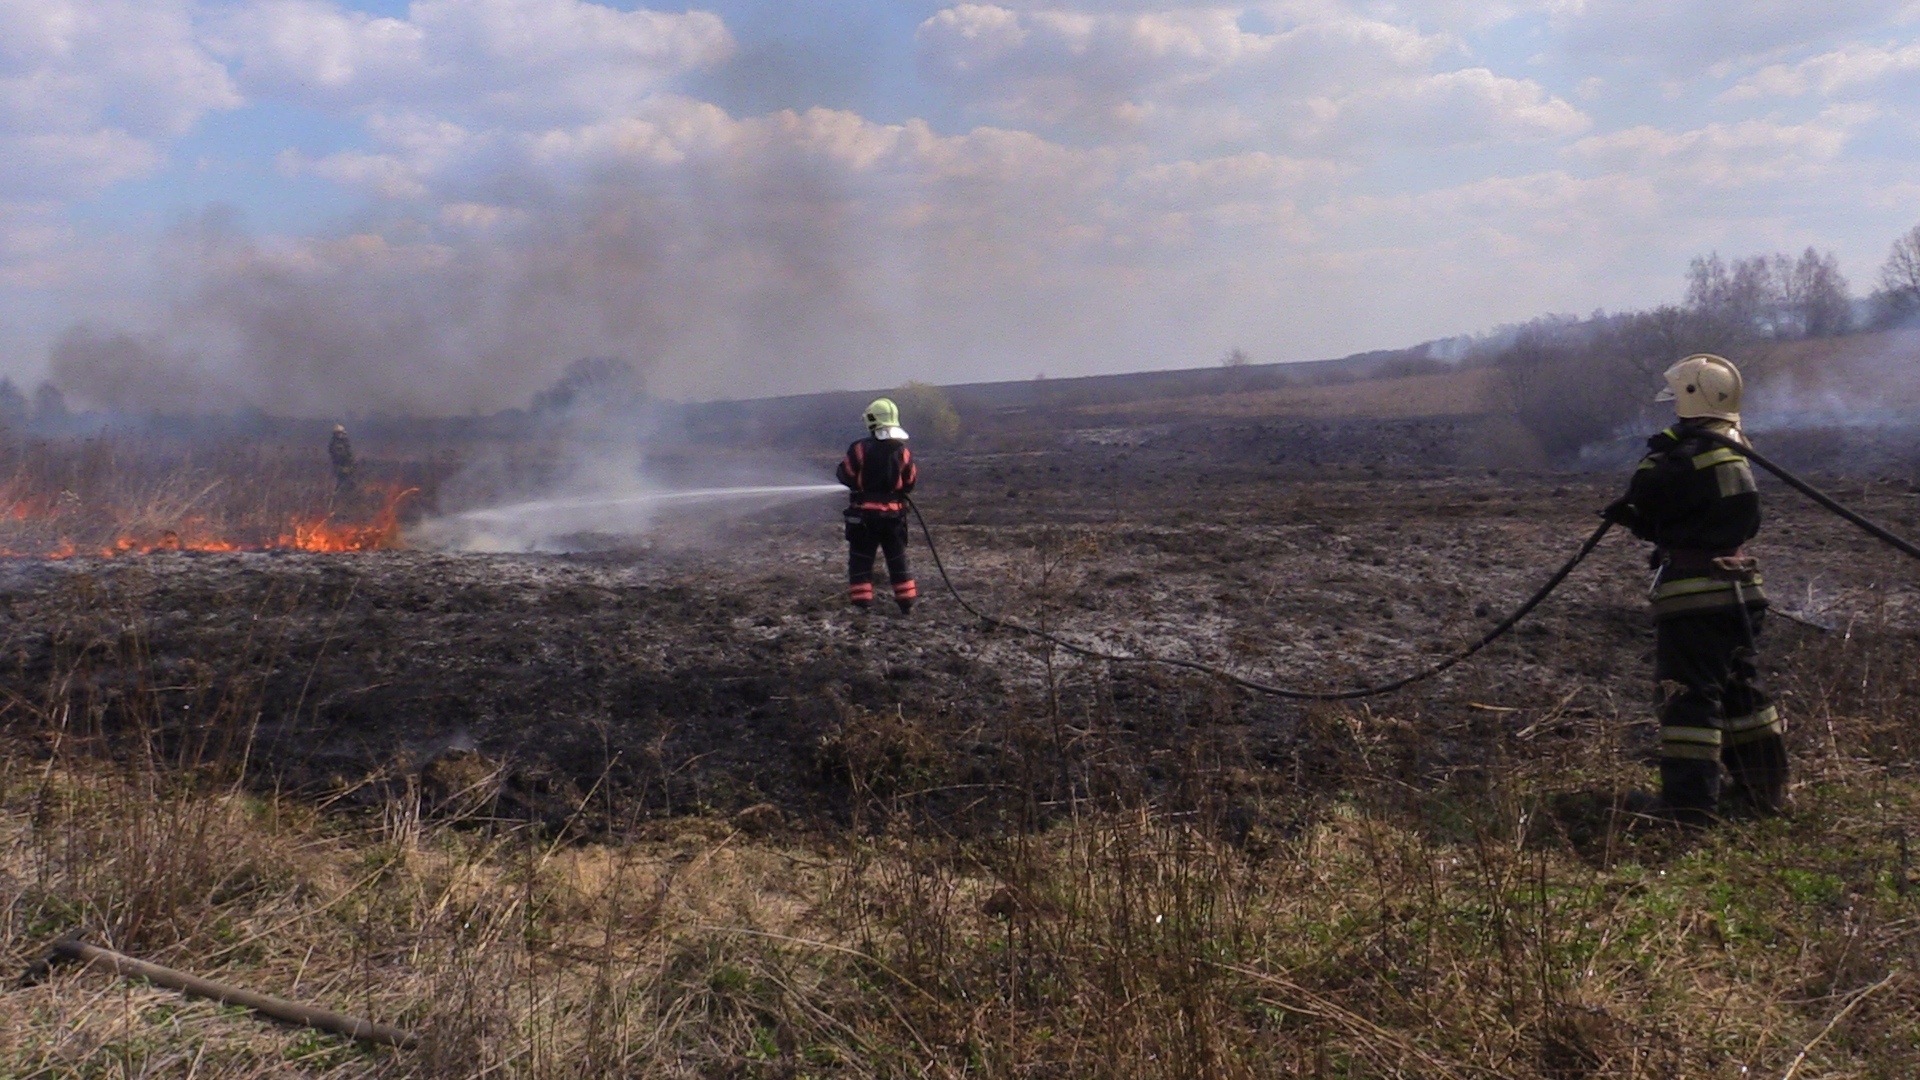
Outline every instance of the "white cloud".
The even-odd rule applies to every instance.
[[[1330,140],[1360,136],[1392,139],[1395,146],[1465,146],[1496,141],[1519,142],[1568,137],[1586,131],[1592,124],[1584,113],[1531,80],[1508,79],[1483,68],[1473,68],[1390,82],[1325,103],[1316,124]]]
[[[223,69],[194,42],[189,5],[179,0],[0,0],[0,130],[19,132],[77,132],[110,125],[139,138],[179,135],[208,110],[234,107],[240,103]]]
[[[1363,9],[1379,18],[1397,21],[1402,20],[1424,26],[1462,30],[1484,30],[1523,16],[1552,11],[1564,5],[1564,0],[1390,0],[1379,4],[1342,5]]]
[[[721,19],[707,12],[666,13],[643,9],[626,11],[581,0],[415,0],[404,19],[372,16],[325,0],[255,0],[220,17],[209,37],[217,53],[237,64],[237,79],[250,92],[353,112],[429,110],[468,122],[509,124],[618,115],[685,73],[723,61],[733,51],[733,39]]]
[[[1498,75],[1485,67],[1451,68],[1442,62],[1465,55],[1456,37],[1335,9],[1284,12],[1286,25],[1264,33],[1243,29],[1239,11],[1228,8],[1185,8],[1149,13],[1020,12],[997,5],[965,4],[943,10],[924,22],[917,33],[924,63],[996,115],[1021,123],[1103,136],[1144,137],[1173,145],[1229,145],[1268,149],[1289,145],[1353,149],[1390,140],[1398,146],[1468,145],[1495,140],[1554,138],[1577,134],[1589,125],[1580,111],[1533,81]]]
[[[965,4],[941,11],[924,22],[917,33],[923,60],[931,69],[1011,115],[1034,118],[1042,122],[1096,121],[1127,105],[1228,91],[1272,97],[1360,86],[1378,76],[1420,71],[1453,45],[1451,40],[1402,26],[1343,15],[1325,17],[1272,34],[1242,31],[1231,8],[1190,8],[1122,15],[1061,11],[1017,12],[995,5]]]
[[[1722,101],[1735,102],[1775,97],[1797,97],[1812,93],[1833,97],[1846,92],[1868,89],[1887,80],[1920,72],[1920,43],[1876,45],[1857,43],[1794,63],[1769,65],[1744,78],[1722,96]]]
[[[1596,60],[1644,64],[1664,74],[1686,78],[1801,49],[1910,18],[1915,8],[1911,0],[1746,0],[1740,3],[1678,2],[1670,0],[1563,0],[1555,6],[1554,25],[1561,45],[1575,54]]]
[[[440,223],[454,229],[471,232],[483,232],[526,222],[526,213],[506,207],[473,202],[457,202],[445,205],[440,209],[438,219]]]
[[[0,200],[66,199],[93,194],[117,182],[147,173],[162,161],[164,142],[184,132],[207,111],[236,107],[240,102],[222,67],[203,53],[194,40],[188,5],[166,0],[0,0]]]
[[[405,200],[425,198],[431,191],[422,178],[419,166],[396,155],[350,150],[336,153],[310,162],[290,151],[282,156],[283,164],[292,172],[309,172],[343,185],[364,188],[383,198]]]
[[[1832,107],[1806,123],[1793,124],[1763,119],[1711,124],[1683,131],[1672,131],[1645,125],[1581,139],[1569,151],[1576,157],[1610,171],[1638,171],[1692,184],[1724,188],[1734,188],[1774,182],[1787,177],[1812,178],[1842,154],[1855,128],[1871,118],[1874,110],[1858,106]]]
[[[384,85],[414,83],[429,77],[421,27],[407,21],[344,9],[325,0],[264,0],[231,9],[224,17],[216,18],[207,38],[217,53],[237,63],[237,76],[251,92],[258,95],[357,104]]]
[[[1229,156],[1154,163],[1134,171],[1126,180],[1126,188],[1164,205],[1187,205],[1217,199],[1277,198],[1290,196],[1309,185],[1321,185],[1338,177],[1344,171],[1329,161],[1288,158],[1257,151]]]
[[[15,199],[59,199],[100,190],[120,181],[143,175],[160,163],[161,155],[153,145],[114,128],[96,128],[88,131],[0,136],[0,190]]]

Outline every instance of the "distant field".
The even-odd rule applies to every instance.
[[[1320,386],[1289,387],[1136,402],[1088,405],[1073,410],[1074,415],[1089,419],[1170,418],[1337,417],[1343,418],[1400,419],[1415,417],[1479,415],[1494,410],[1492,390],[1497,373],[1491,369],[1475,368],[1430,375],[1367,380]]]
[[[1734,357],[1753,380],[1754,407],[1796,411],[1911,410],[1920,406],[1920,329],[1764,345],[1754,349],[1752,357]]]
[[[1498,392],[1499,370],[1494,368],[1470,368],[1429,375],[1366,379],[1326,385],[1252,389],[1223,393],[1208,385],[1206,392],[1138,401],[1082,404],[1069,413],[1090,423],[1215,418],[1301,417],[1390,420],[1420,417],[1469,417],[1505,411]],[[1749,410],[1758,420],[1770,414],[1907,412],[1920,409],[1920,332],[1910,330],[1751,346],[1732,357],[1749,379]]]

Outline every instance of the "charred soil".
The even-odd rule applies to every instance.
[[[20,702],[67,699],[62,727],[32,737],[193,762],[243,762],[252,782],[354,805],[416,787],[440,810],[593,829],[644,819],[752,809],[761,821],[837,826],[883,809],[964,832],[1020,819],[1034,825],[1080,803],[1168,797],[1200,782],[1242,832],[1261,822],[1283,828],[1303,803],[1384,766],[1412,791],[1471,790],[1516,761],[1584,760],[1596,738],[1633,763],[1652,752],[1643,546],[1616,535],[1521,628],[1463,669],[1352,709],[1303,706],[1246,693],[1204,676],[1149,665],[1093,663],[970,619],[949,598],[917,532],[912,553],[925,598],[911,616],[848,609],[836,503],[829,498],[774,511],[686,510],[631,549],[580,555],[157,553],[135,558],[7,561],[0,573],[8,629],[0,674]],[[1364,459],[1355,460],[1353,425],[1298,421],[1090,430],[1003,452],[924,451],[921,503],[956,584],[979,606],[1117,653],[1197,659],[1273,683],[1334,690],[1373,684],[1420,667],[1482,634],[1576,547],[1620,482],[1610,474],[1549,474],[1463,465],[1473,435],[1454,420],[1408,420],[1368,424]],[[1831,627],[1911,628],[1916,578],[1864,538],[1784,490],[1772,490],[1759,552],[1779,606]],[[1852,483],[1845,492],[1866,511],[1910,529],[1917,511],[1908,485]],[[1776,677],[1824,633],[1775,617],[1765,653]]]
[[[21,972],[66,933],[188,971],[409,1028],[419,1047],[391,1052],[282,1027],[93,970],[56,969],[0,998],[0,1075],[527,1077],[1478,1077],[1913,1076],[1920,1058],[1920,888],[1909,849],[1920,824],[1915,568],[1765,480],[1769,521],[1757,545],[1777,607],[1762,644],[1795,755],[1794,813],[1690,834],[1638,827],[1613,810],[1624,790],[1647,783],[1654,736],[1643,546],[1615,535],[1517,631],[1441,678],[1367,701],[1311,706],[1259,697],[1195,672],[1085,660],[969,618],[944,593],[917,535],[912,549],[927,598],[909,617],[847,610],[837,502],[683,512],[626,549],[565,556],[183,552],[1,563],[0,964]],[[922,450],[922,503],[956,582],[977,605],[1115,652],[1186,657],[1279,683],[1342,689],[1401,675],[1476,638],[1576,548],[1622,477],[1514,471],[1483,430],[1464,422],[1161,418],[961,451]],[[1826,486],[1897,530],[1917,531],[1912,485],[1855,477]]]

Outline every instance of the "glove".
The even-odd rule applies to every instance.
[[[1599,511],[1599,516],[1611,523],[1618,525],[1630,525],[1637,517],[1637,511],[1624,495]]]

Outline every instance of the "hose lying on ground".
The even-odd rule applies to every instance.
[[[124,978],[138,978],[191,995],[253,1010],[275,1019],[365,1041],[407,1048],[417,1046],[417,1039],[411,1032],[315,1006],[302,1004],[193,975],[82,942],[76,938],[67,938],[53,945],[51,960],[77,962],[98,967]]]
[[[1470,646],[1414,673],[1383,684],[1345,691],[1323,691],[1281,687],[1249,679],[1221,668],[1189,660],[1149,655],[1120,655],[1076,643],[1052,633],[1005,618],[986,614],[973,606],[958,592],[945,568],[930,531],[916,504],[908,497],[907,502],[920,526],[931,556],[949,592],[963,609],[988,624],[1039,638],[1075,654],[1116,663],[1139,663],[1176,667],[1205,673],[1258,693],[1292,700],[1315,701],[1351,700],[1385,694],[1438,675],[1464,661],[1509,631],[1560,585],[1569,574],[1594,550],[1613,524],[1603,520],[1571,558],[1525,602]]]
[[[1111,662],[1152,664],[1198,671],[1261,694],[1287,699],[1309,701],[1344,701],[1383,695],[1436,676],[1461,663],[1507,633],[1544,600],[1593,551],[1611,528],[1612,522],[1603,520],[1572,557],[1523,603],[1470,646],[1409,675],[1381,684],[1344,691],[1326,691],[1274,686],[1241,676],[1221,668],[1195,661],[1144,654],[1122,655],[1082,645],[1040,629],[978,610],[961,595],[947,573],[930,530],[916,503],[909,497],[905,500],[918,522],[932,558],[949,593],[963,609],[989,625],[1037,637],[1075,654]],[[1742,454],[1818,504],[1907,555],[1920,560],[1920,548],[1851,510],[1736,439],[1707,432],[1705,438]],[[1819,625],[1783,612],[1796,621],[1825,630]]]

